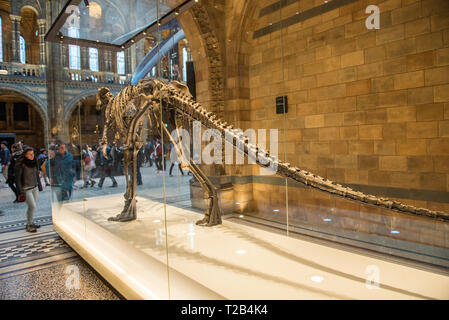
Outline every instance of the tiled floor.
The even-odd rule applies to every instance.
[[[4,183],[0,183],[0,212],[4,212],[0,216],[0,300],[13,299],[61,299],[65,300],[82,299],[114,300],[122,298],[54,232],[52,225],[51,208],[51,189],[47,188],[39,194],[38,204],[34,222],[42,226],[35,235],[25,232],[26,203],[13,204],[14,196],[9,188],[4,187]],[[111,181],[106,179],[103,190],[97,187],[85,189],[81,188],[83,183],[78,181],[73,193],[73,200],[79,200],[88,197],[111,194],[123,194],[125,190],[124,177],[116,177],[119,184],[118,188],[109,188]],[[144,184],[161,189],[157,194],[162,198],[162,175],[154,176],[155,168],[142,168]],[[178,184],[180,177],[166,180],[172,184]],[[75,278],[79,278],[79,287],[73,282]],[[191,177],[185,176],[183,181],[186,182]],[[140,193],[145,194],[147,190],[140,190]]]
[[[16,225],[23,225],[23,221],[11,223],[11,229],[8,233],[4,226],[3,231],[0,235],[0,300],[39,300],[43,299],[58,300],[116,300],[122,298],[112,289],[54,232],[51,225],[41,227],[36,234],[29,234],[23,230],[16,231]]]

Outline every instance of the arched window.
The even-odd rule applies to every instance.
[[[20,57],[20,61],[22,64],[26,64],[26,46],[24,38],[21,36],[19,36],[19,47]]]
[[[120,74],[125,74],[125,58],[124,51],[119,51],[121,52],[117,52],[117,73]]]
[[[0,62],[3,62],[3,46],[2,29],[2,19],[0,15]]]
[[[81,60],[80,47],[75,45],[69,45],[69,68],[71,69],[80,70],[81,68]],[[71,27],[68,29],[68,33],[69,37],[75,38],[79,38],[79,29],[75,27]]]
[[[94,48],[89,48],[89,67],[91,71],[98,72],[99,70],[99,65],[98,60],[99,62],[98,53],[98,49]]]

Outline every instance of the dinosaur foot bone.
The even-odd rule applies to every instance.
[[[196,222],[196,225],[212,227],[218,225],[222,223],[221,218],[221,210],[218,203],[218,198],[211,198],[210,201],[210,207],[206,210],[205,215],[203,219]]]
[[[126,200],[124,210],[118,215],[114,217],[110,217],[107,221],[120,222],[126,222],[133,221],[137,219],[136,209],[136,205],[137,201],[135,200]]]

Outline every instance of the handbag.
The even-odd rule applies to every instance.
[[[20,194],[17,199],[17,202],[25,202],[26,200],[26,195],[24,194]]]

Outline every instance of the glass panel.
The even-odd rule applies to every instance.
[[[404,67],[417,62],[422,77],[424,66],[400,51],[404,48],[388,41],[378,46],[379,33],[367,31],[361,22],[352,20],[363,14],[351,2],[279,1],[234,1],[235,6],[203,1],[125,50],[116,53],[93,49],[77,51],[79,66],[100,82],[73,107],[73,91],[66,90],[64,112],[57,110],[61,139],[78,147],[78,163],[71,168],[76,180],[72,198],[65,202],[54,200],[56,222],[80,227],[85,247],[103,266],[131,297],[183,299],[283,299],[422,298],[420,268],[431,278],[438,271],[448,271],[448,223],[435,215],[435,211],[447,212],[447,169],[444,152],[445,135],[439,128],[445,116],[443,104],[420,100],[425,94],[412,88]],[[106,7],[99,1],[90,1],[89,9],[79,6],[80,24],[78,37],[118,43],[146,24],[156,20],[177,1],[113,1]],[[381,290],[373,290],[365,283],[372,266],[382,268]],[[136,174],[137,197],[133,198],[126,186],[134,169]],[[85,71],[68,73],[67,82],[85,80]],[[413,213],[413,208],[386,201],[383,196],[404,204],[430,209]],[[124,202],[123,195],[136,201],[137,217],[132,217],[134,202]],[[98,72],[93,73],[91,57],[98,57]],[[136,118],[144,108],[148,113],[139,124]],[[140,83],[139,96],[133,91],[141,79],[154,80]],[[430,88],[432,100],[439,89]],[[135,132],[124,130],[136,124]],[[110,103],[113,96],[120,103]],[[394,279],[407,279],[405,284]],[[98,148],[107,140],[107,146]]]
[[[80,31],[80,39],[104,42],[119,45],[124,43],[136,34],[158,20],[158,17],[161,17],[170,12],[172,8],[183,2],[181,1],[171,1],[169,6],[163,1],[149,0],[127,1],[115,0],[106,2],[100,0],[96,1],[89,1],[89,7],[86,7],[83,0],[77,7],[69,6],[66,12],[73,12],[71,16],[67,19],[66,23],[60,31],[64,36],[70,36],[69,28],[73,26],[79,27]]]

